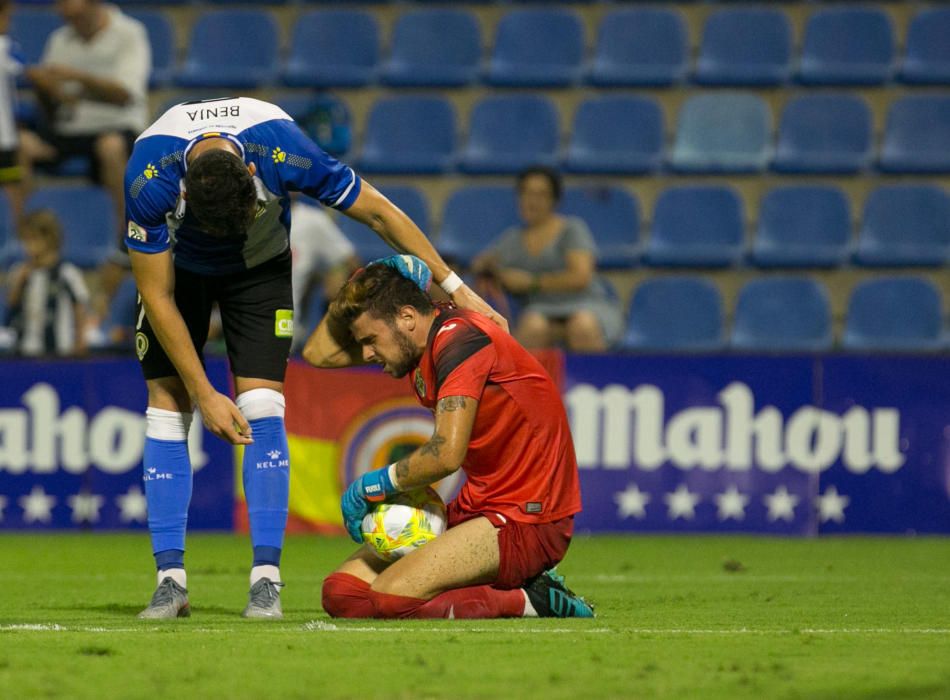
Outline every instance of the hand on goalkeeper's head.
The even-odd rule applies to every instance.
[[[414,282],[421,291],[428,293],[432,282],[432,274],[425,262],[415,256],[406,254],[400,254],[374,260],[369,264],[383,264],[394,269],[404,277]]]

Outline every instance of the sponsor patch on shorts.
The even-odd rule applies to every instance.
[[[275,336],[281,338],[292,338],[294,333],[293,309],[278,309],[275,313]]]
[[[527,502],[525,505],[525,512],[531,514],[537,514],[542,512],[543,506],[541,502]]]
[[[149,346],[148,336],[141,332],[137,332],[135,338],[135,344],[137,357],[141,361],[147,353]]]

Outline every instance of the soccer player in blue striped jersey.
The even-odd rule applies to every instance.
[[[148,387],[147,432],[143,464],[150,534],[158,574],[156,591],[140,618],[165,618],[189,615],[184,558],[186,521],[192,481],[186,440],[194,409],[214,434],[244,448],[243,477],[253,550],[249,598],[244,617],[280,618],[280,562],[288,503],[289,463],[284,417],[283,381],[294,328],[289,239],[291,191],[299,191],[367,225],[398,251],[414,254],[428,264],[435,279],[459,307],[479,310],[507,328],[507,323],[450,270],[415,223],[350,168],[323,152],[278,106],[254,99],[239,97],[185,103],[172,107],[138,137],[125,174],[127,245],[140,297],[136,328],[136,349]],[[201,356],[213,303],[219,306],[236,397],[234,402],[211,385],[204,370]]]

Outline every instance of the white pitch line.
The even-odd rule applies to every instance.
[[[525,634],[529,635],[572,634],[614,634],[668,636],[781,636],[814,635],[830,636],[837,635],[907,635],[950,636],[950,628],[825,628],[775,629],[738,628],[728,629],[692,628],[615,628],[601,627],[587,628],[580,626],[565,628],[498,626],[449,626],[433,628],[404,625],[339,625],[331,622],[314,620],[297,627],[273,627],[268,631],[284,633],[312,632],[380,634],[392,633],[431,634]],[[166,631],[168,627],[160,624],[137,627],[110,628],[85,626],[69,626],[52,623],[40,624],[22,623],[0,625],[0,632],[40,632],[69,633],[126,634],[147,634]],[[234,627],[220,628],[183,626],[176,628],[183,632],[202,633],[233,633],[241,629]]]

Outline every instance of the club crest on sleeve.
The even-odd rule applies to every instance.
[[[415,389],[419,396],[423,398],[426,396],[426,385],[420,369],[416,367],[414,375],[414,383]]]
[[[129,221],[128,226],[127,237],[130,239],[142,242],[146,242],[147,238],[147,235],[145,231],[133,221]]]

